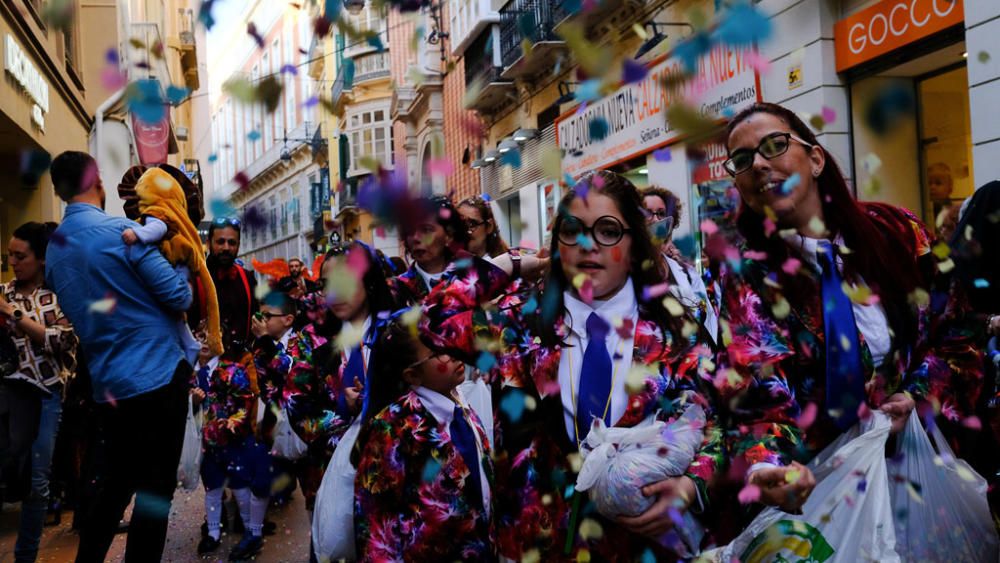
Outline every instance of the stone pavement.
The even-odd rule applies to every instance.
[[[174,496],[163,561],[176,563],[210,561],[227,561],[229,549],[239,541],[239,535],[224,535],[220,549],[211,556],[199,558],[196,552],[204,510],[204,490],[200,488],[190,493],[179,488]],[[301,494],[297,490],[288,506],[270,509],[267,517],[278,524],[276,535],[265,537],[264,551],[254,560],[260,563],[306,563],[309,559],[309,528],[308,517]],[[70,529],[73,513],[64,512],[60,526],[45,527],[38,561],[44,563],[66,563],[74,560],[79,535]],[[12,505],[8,505],[0,516],[0,563],[13,562],[13,551],[17,532],[19,513]],[[119,562],[123,558],[127,535],[123,533],[116,536],[108,555],[108,561]]]

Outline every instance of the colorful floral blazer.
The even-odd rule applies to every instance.
[[[791,304],[784,319],[775,314],[775,288],[766,281],[768,273],[762,263],[743,260],[737,268],[725,268],[722,284],[723,345],[719,354],[715,385],[726,406],[726,444],[734,466],[747,469],[756,463],[789,464],[792,460],[807,462],[841,433],[825,412],[825,338],[820,286],[816,275],[816,289],[807,302]],[[866,385],[867,405],[876,410],[892,393],[909,392],[916,400],[928,399],[948,416],[968,415],[982,384],[982,363],[970,337],[939,313],[947,305],[934,306],[934,298],[912,304],[912,316],[917,321],[916,341],[894,343],[880,370],[874,366],[869,348],[859,331],[863,364],[869,374]],[[930,237],[925,227],[908,211],[882,204],[865,204],[870,215],[889,229],[905,223],[911,227],[903,232],[906,247],[898,250],[921,260],[930,259]]]
[[[496,561],[494,529],[488,512],[469,506],[463,490],[470,472],[479,468],[469,468],[452,442],[447,427],[437,421],[423,405],[416,393],[411,391],[376,415],[359,438],[360,454],[355,485],[355,522],[358,556],[363,561]],[[493,483],[493,468],[488,440],[479,420],[471,410],[466,410],[484,450],[481,458],[488,482]]]
[[[423,278],[416,269],[416,266],[414,262],[407,271],[400,275],[387,280],[395,303],[399,306],[412,306],[420,303],[428,294],[430,290]]]
[[[257,400],[257,390],[250,371],[240,363],[221,359],[206,381],[198,377],[196,371],[192,378],[192,385],[201,388],[205,393],[205,398],[201,405],[204,413],[203,436],[203,449],[222,448],[228,445],[242,445],[246,438],[253,435]]]
[[[494,398],[497,481],[495,498],[499,548],[502,556],[517,560],[537,553],[543,561],[574,560],[588,551],[591,558],[612,560],[635,559],[648,550],[660,557],[669,557],[659,546],[598,515],[583,496],[578,520],[595,519],[604,530],[600,537],[582,537],[577,528],[567,543],[576,477],[573,461],[579,450],[565,430],[558,378],[560,347],[545,347],[532,331],[530,305],[503,310],[484,308],[509,283],[503,271],[477,258],[471,267],[456,271],[426,297],[421,332],[433,342],[475,365],[485,353],[494,355],[495,363],[487,374]],[[634,393],[618,426],[634,426],[659,409],[664,419],[673,416],[688,403],[702,404],[712,421],[705,429],[705,442],[686,473],[698,484],[700,497],[706,500],[705,487],[724,462],[720,434],[715,425],[709,380],[710,355],[705,347],[685,344],[682,350],[664,342],[662,330],[642,316],[641,307],[634,334],[633,368],[628,377],[630,391]],[[559,318],[557,332],[562,337],[569,336],[569,327]]]

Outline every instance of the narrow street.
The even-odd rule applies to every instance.
[[[196,550],[200,537],[200,528],[204,513],[204,490],[200,488],[190,493],[179,488],[175,494],[163,558],[164,562],[228,561],[228,551],[240,540],[238,535],[224,533],[220,549],[210,556],[198,557]],[[289,505],[269,510],[267,518],[276,522],[279,527],[274,535],[266,537],[263,552],[254,560],[261,563],[308,562],[309,529],[308,518],[301,495],[296,491]],[[78,534],[70,529],[73,513],[64,512],[59,526],[45,527],[38,559],[39,563],[57,563],[72,562],[75,558]],[[0,516],[0,562],[13,561],[19,512],[8,505]],[[123,560],[127,534],[118,534],[115,539],[109,552],[107,562],[118,562]]]

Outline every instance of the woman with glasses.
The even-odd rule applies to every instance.
[[[643,205],[648,214],[647,220],[654,242],[659,242],[668,271],[668,281],[673,295],[696,316],[701,326],[705,329],[707,338],[713,343],[717,342],[718,326],[718,317],[714,305],[710,303],[705,283],[694,265],[687,263],[672,242],[672,235],[681,218],[681,202],[669,189],[652,186],[643,191]]]
[[[469,240],[466,249],[475,256],[492,258],[507,253],[510,249],[500,233],[489,203],[480,196],[473,196],[462,201],[456,206],[467,229]]]
[[[705,430],[706,439],[684,476],[643,485],[643,494],[658,499],[649,509],[636,516],[611,521],[595,513],[585,496],[572,494],[578,468],[573,462],[596,416],[609,425],[633,427],[659,410],[663,418],[675,418],[692,402],[713,410],[703,385],[707,347],[698,340],[697,325],[680,304],[656,292],[666,276],[660,253],[650,238],[639,192],[625,177],[603,170],[586,176],[561,200],[550,251],[556,257],[541,292],[520,306],[506,309],[491,306],[491,299],[505,287],[512,269],[511,259],[501,256],[494,265],[480,259],[434,290],[425,301],[423,333],[431,343],[489,371],[497,414],[497,473],[496,516],[501,556],[517,560],[536,552],[541,560],[574,560],[586,553],[594,560],[634,559],[648,549],[657,556],[670,556],[657,540],[674,525],[669,512],[706,507],[705,487],[723,459],[712,421]],[[598,522],[603,532],[597,537],[579,525],[585,520]]]
[[[893,432],[900,432],[918,401],[928,400],[945,411],[968,412],[970,398],[955,395],[956,388],[977,394],[981,375],[972,347],[939,332],[928,304],[928,273],[935,268],[927,229],[908,211],[885,204],[855,201],[835,160],[796,114],[778,105],[762,103],[743,110],[729,122],[726,166],[743,198],[736,225],[746,244],[742,257],[725,264],[722,315],[728,324],[718,362],[720,369],[732,368],[740,375],[717,382],[731,418],[727,423],[727,445],[735,473],[760,487],[759,503],[794,512],[801,508],[816,483],[806,463],[869,410],[885,411],[893,420]]]

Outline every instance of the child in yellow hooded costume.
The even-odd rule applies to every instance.
[[[219,307],[214,283],[206,266],[201,240],[197,230],[188,215],[186,196],[178,182],[164,170],[154,167],[145,171],[136,184],[136,194],[138,198],[140,221],[144,224],[138,229],[126,229],[122,235],[123,240],[130,245],[140,240],[147,244],[158,244],[161,251],[172,265],[185,265],[193,276],[197,276],[205,289],[207,316],[207,343],[213,355],[220,355],[223,351],[220,329]],[[187,347],[189,340],[197,345],[185,324],[182,336]]]

